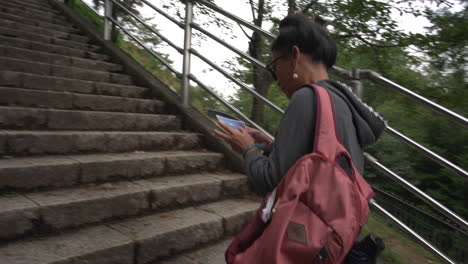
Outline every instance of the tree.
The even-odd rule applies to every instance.
[[[116,4],[114,3],[112,6],[112,14],[115,19],[122,23],[126,23],[127,22],[132,23],[134,22],[130,15],[129,15]],[[138,7],[142,7],[143,3],[137,0],[119,0],[119,3],[131,12],[136,15],[140,15],[139,10],[138,12]],[[118,30],[116,25],[112,22],[111,35],[111,41],[116,42],[118,38]],[[93,0],[93,7],[97,10],[104,7],[105,0]]]
[[[265,62],[267,57],[268,57],[269,51],[262,36],[254,30],[252,34],[249,38],[250,39],[248,52],[250,56],[259,61]],[[253,76],[253,85],[258,93],[263,96],[266,96],[272,80],[267,71],[259,66],[255,65],[251,67]],[[254,1],[250,0],[249,2],[251,6],[253,20],[253,24],[261,28],[267,12],[271,12],[266,4],[264,0],[259,0],[257,5],[255,5]],[[259,99],[254,97],[252,103],[251,116],[254,121],[261,124],[264,124],[264,103]]]

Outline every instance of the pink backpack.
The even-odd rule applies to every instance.
[[[315,140],[313,153],[306,155],[297,161],[284,177],[273,192],[266,196],[255,217],[234,240],[226,251],[225,256],[228,264],[292,264],[329,263],[333,264],[342,263],[367,220],[369,212],[368,201],[374,194],[370,187],[353,165],[349,154],[337,137],[334,114],[331,100],[326,90],[318,85],[311,85],[314,89],[317,100],[317,111]],[[350,176],[338,165],[337,161],[343,154],[349,162],[352,172]]]

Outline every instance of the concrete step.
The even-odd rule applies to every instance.
[[[28,17],[36,19],[42,19],[48,22],[58,24],[65,24],[69,25],[70,24],[65,16],[56,14],[54,13],[41,11],[37,9],[28,8],[28,7],[13,3],[3,3],[0,6],[0,12],[9,13],[28,18]]]
[[[147,264],[172,254],[176,254],[193,248],[218,241],[232,232],[231,227],[246,223],[252,216],[259,203],[246,200],[237,200],[233,199],[198,207],[193,207],[145,216],[110,224],[88,227],[64,233],[59,236],[54,236],[12,243],[0,247],[0,259],[10,264],[38,263],[45,264],[60,263],[65,264],[88,263],[111,264]]]
[[[0,21],[0,27],[13,29],[15,30],[34,33],[35,34],[39,34],[44,35],[55,38],[66,40],[79,42],[83,43],[87,43],[91,40],[88,37],[81,35],[69,33],[61,31],[58,31],[41,27],[24,24],[20,22],[14,21],[9,20],[1,16]]]
[[[129,98],[112,96],[92,95],[63,92],[46,91],[14,88],[6,88],[0,86],[0,105],[9,106],[19,106],[54,109],[71,110],[80,110],[101,111],[118,112],[137,113],[160,114],[164,114],[164,105],[163,101]]]
[[[28,73],[40,75],[53,76],[89,81],[113,83],[125,85],[131,85],[132,81],[131,76],[125,74],[113,73],[104,71],[90,70],[79,68],[42,63],[32,61],[22,60],[0,56],[0,71],[12,71]]]
[[[34,131],[0,130],[0,140],[5,144],[1,148],[0,154],[19,156],[30,155],[50,155],[71,154],[94,153],[107,153],[118,152],[141,151],[185,150],[196,149],[201,148],[201,143],[202,139],[200,134],[185,132],[110,132],[94,131],[90,132],[82,131]]]
[[[50,3],[46,0],[9,0],[12,2],[21,3],[25,2],[28,3],[42,6],[46,6],[51,7]]]
[[[53,8],[45,2],[43,3],[37,3],[26,1],[16,2],[18,1],[4,0],[0,0],[0,6],[17,8],[23,10],[29,10],[43,12],[50,13],[61,17],[61,13]]]
[[[22,48],[13,47],[0,44],[0,56],[5,57],[17,59],[37,62],[62,66],[69,67],[80,68],[84,69],[93,70],[115,72],[120,72],[124,69],[121,65],[105,62],[103,61],[87,59],[76,57],[61,55],[45,52],[38,51]]]
[[[0,240],[12,239],[30,234],[41,235],[68,228],[78,227],[87,224],[93,224],[114,219],[139,215],[143,213],[154,212],[195,205],[208,202],[213,202],[234,194],[241,195],[246,194],[248,190],[245,176],[240,174],[230,175],[224,175],[205,173],[166,177],[152,178],[143,180],[114,182],[96,185],[87,185],[73,188],[31,193],[10,193],[6,196],[0,197]],[[227,183],[237,182],[233,185],[237,187],[244,185],[244,188],[236,189]],[[16,223],[13,229],[11,223]]]
[[[80,33],[79,29],[73,26],[64,26],[57,24],[50,23],[40,20],[38,20],[30,18],[26,18],[7,13],[1,13],[1,17],[4,19],[11,20],[9,21],[14,21],[29,25],[34,26],[60,31],[68,33],[80,34]],[[4,1],[6,0],[1,0]]]
[[[225,263],[225,252],[228,247],[234,238],[235,237],[230,237],[223,240],[218,241],[214,244],[195,250],[185,253],[183,253],[178,256],[164,260],[161,262],[157,262],[160,264],[216,264]]]
[[[0,26],[0,35],[8,37],[18,38],[20,39],[33,41],[40,42],[44,44],[51,44],[69,48],[80,49],[85,51],[92,52],[102,49],[98,46],[90,44],[74,41],[66,40],[47,35],[23,31],[21,30],[17,30],[2,26]]]
[[[214,171],[221,168],[223,161],[222,154],[209,152],[195,151],[171,151],[151,152],[138,151],[129,153],[98,154],[36,157],[12,158],[6,158],[0,159],[0,190],[19,190],[48,189],[97,182],[105,182],[119,180],[131,180],[151,177],[195,173],[205,171]],[[151,145],[151,138],[147,140]],[[147,139],[141,138],[142,142]]]
[[[55,130],[89,130],[112,131],[166,131],[179,130],[181,126],[181,122],[178,117],[171,115],[139,114],[140,113],[123,113],[96,111],[82,111],[64,110],[42,109],[18,107],[8,107],[0,106],[0,129]]]
[[[53,44],[48,44],[40,42],[22,39],[12,36],[9,37],[0,35],[0,43],[1,45],[27,49],[55,54],[63,55],[68,56],[79,57],[87,59],[98,60],[109,60],[108,56],[104,54],[96,53],[81,49],[71,48]]]
[[[5,87],[15,87],[25,89],[48,91],[67,92],[74,93],[87,94],[104,95],[137,98],[145,98],[149,92],[148,88],[133,86],[108,83],[87,81],[65,78],[41,75],[22,73],[23,72],[0,71],[0,86]]]

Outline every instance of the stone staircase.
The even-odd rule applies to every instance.
[[[125,74],[123,66],[116,64],[96,45],[45,0],[0,0],[0,264],[71,263],[141,264],[146,263],[224,263],[223,253],[231,239],[252,216],[259,203],[249,198],[246,176],[225,170],[223,154],[206,150],[203,134],[183,130],[183,118],[168,111],[168,105],[161,101],[150,99],[148,88],[135,85],[132,76]]]

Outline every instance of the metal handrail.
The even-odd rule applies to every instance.
[[[467,222],[421,191],[379,163],[366,153],[366,159],[392,179],[396,181],[436,209],[461,226],[467,228]],[[450,116],[450,119],[454,120],[466,127],[466,118],[459,115],[438,105],[427,99],[412,92],[407,89],[392,82],[378,75],[379,82],[389,85],[414,99],[419,103],[425,104],[428,108],[437,107],[435,111]],[[262,63],[235,48],[218,38],[213,38],[212,34],[204,30],[194,23],[190,21],[186,21],[185,25],[180,23],[163,12],[145,0],[141,0],[146,4],[182,28],[195,28],[238,54],[247,60],[259,66],[264,66]],[[409,228],[373,201],[371,205],[394,221],[403,229],[414,237],[430,251],[440,259],[446,263],[454,263],[440,252]],[[257,124],[251,120],[241,112],[215,93],[193,75],[189,71],[186,78],[192,80],[207,91],[229,109],[238,115],[243,120],[265,133],[272,139],[274,138]],[[197,2],[202,4],[271,39],[275,36],[255,26],[204,0],[197,0]],[[426,155],[429,153],[434,154],[432,158],[436,157],[437,161],[444,166],[449,166],[452,171],[457,171],[457,168],[461,170],[466,174],[463,170],[452,164],[431,151],[423,147],[400,133],[390,128],[389,131],[405,142],[416,148],[424,149],[423,153]],[[181,74],[175,70],[165,61],[124,28],[114,19],[106,13],[105,19],[114,23],[139,44],[164,64],[164,65],[178,76]],[[232,80],[227,73],[219,67],[192,48],[189,47],[190,53],[198,57],[230,79],[238,84],[243,82]],[[244,84],[240,86],[253,94],[261,97],[263,101],[282,114],[281,108],[275,109],[275,105],[268,100],[257,93],[251,88]],[[353,79],[356,76],[350,72],[335,66],[332,71],[344,77]],[[115,2],[115,0],[106,0],[106,7],[108,3]],[[175,44],[170,46],[180,51]],[[145,24],[143,20],[136,19],[141,23]],[[371,79],[376,76],[370,74]],[[160,38],[167,42],[164,38]]]
[[[372,207],[380,213],[384,215],[402,229],[409,234],[418,241],[430,252],[431,252],[441,260],[445,263],[454,264],[456,263],[446,256],[436,248],[433,246],[423,238],[402,222],[397,218],[387,211],[382,207],[373,199],[371,199],[369,203]]]
[[[390,178],[403,187],[421,199],[429,205],[446,216],[448,218],[459,225],[463,228],[468,230],[468,222],[456,214],[422,191],[383,165],[377,161],[377,159],[367,153],[364,153],[365,158],[369,163],[383,172]]]
[[[221,44],[242,57],[252,63],[262,68],[266,69],[266,65],[244,52],[243,52],[238,49],[212,34],[195,23],[192,23],[192,27],[201,32],[207,36]]]
[[[192,74],[188,77],[192,80],[207,91],[213,96],[219,100],[222,104],[237,115],[244,121],[248,124],[259,130],[265,134],[271,139],[273,140],[274,138],[270,133],[265,130],[259,125],[249,118],[239,110],[233,106],[228,102],[218,95],[211,89],[193,75]]]
[[[159,8],[155,6],[146,0],[141,0],[141,2],[145,3],[147,5],[151,8],[156,11],[160,14],[162,15],[169,20],[181,28],[184,29],[184,24],[178,21],[167,14]]]
[[[458,232],[462,233],[464,235],[468,236],[468,229],[464,229],[460,228],[460,226],[446,218],[438,215],[436,215],[425,210],[418,208],[417,205],[398,196],[390,192],[385,191],[374,185],[371,185],[372,188],[374,192],[379,194],[388,198],[389,197],[394,200],[398,201],[398,202],[403,204],[406,206],[411,207],[412,210],[418,211],[418,213],[422,214],[440,223],[441,223],[447,227],[455,230]],[[397,209],[401,210],[401,208]]]
[[[260,34],[261,34],[271,40],[275,40],[276,36],[267,31],[266,31],[259,27],[235,15],[234,15],[214,4],[204,0],[196,0],[196,2],[202,4],[207,7],[231,19],[238,23],[239,23]]]
[[[116,4],[123,10],[133,18],[138,21],[138,22],[144,26],[154,34],[158,36],[158,37],[180,53],[182,54],[183,53],[183,49],[182,49],[161,34],[152,27],[145,22],[140,18],[116,0],[110,0],[115,4]]]
[[[195,55],[201,59],[206,63],[222,74],[229,79],[236,83],[236,84],[244,89],[253,95],[257,98],[271,107],[277,112],[281,114],[285,113],[284,112],[281,108],[277,106],[273,103],[263,96],[261,95],[252,88],[248,86],[244,83],[231,76],[231,75],[221,68],[202,55],[196,50],[192,48],[191,49],[191,54]]]
[[[389,126],[386,127],[386,132],[392,136],[402,141],[430,158],[434,161],[443,166],[451,170],[455,173],[467,179],[468,179],[468,174],[465,170],[461,168],[432,151],[425,147],[408,137]]]
[[[125,33],[128,35],[141,46],[152,55],[156,58],[166,67],[177,76],[181,76],[181,73],[176,70],[165,60],[159,55],[155,53],[152,49],[149,48],[136,37],[122,26],[122,25],[113,18],[112,17],[108,17],[109,20],[116,25]]]
[[[388,79],[373,71],[367,71],[367,78],[376,82],[382,84],[387,87],[394,89],[401,94],[415,101],[428,109],[432,111],[440,114],[461,125],[465,128],[468,128],[468,119],[459,114],[444,107],[400,85]]]

